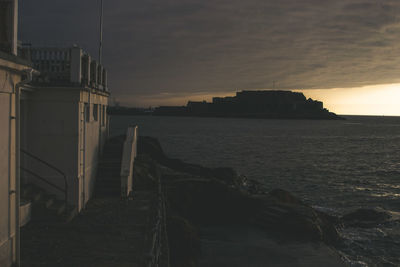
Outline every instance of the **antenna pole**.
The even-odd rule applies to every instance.
[[[99,0],[101,1],[100,12],[100,30],[99,47],[99,63],[101,66],[102,62],[102,54],[103,38],[103,0]]]

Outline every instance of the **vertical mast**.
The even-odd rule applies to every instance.
[[[99,48],[99,63],[101,66],[102,62],[102,54],[103,38],[103,0],[99,0],[101,1],[100,12],[100,31]]]

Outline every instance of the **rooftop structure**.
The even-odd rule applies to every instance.
[[[59,48],[55,47],[40,48],[25,45],[20,49],[24,56],[31,59],[33,67],[41,72],[30,82],[31,90],[25,93],[25,97],[20,106],[27,111],[23,114],[26,119],[22,122],[23,136],[25,141],[24,149],[44,160],[50,160],[52,164],[64,172],[66,177],[66,182],[59,179],[54,179],[51,170],[37,166],[30,161],[24,162],[29,169],[41,174],[45,178],[59,187],[65,188],[65,197],[57,190],[35,179],[24,179],[26,184],[34,184],[43,188],[49,192],[63,198],[73,207],[81,211],[93,194],[98,161],[107,138],[108,128],[107,110],[108,106],[109,92],[107,84],[107,70],[81,48],[77,46]]]
[[[34,84],[39,84],[43,86],[63,85],[72,86],[78,86],[89,87],[101,91],[108,92],[107,77],[107,70],[95,60],[93,60],[91,56],[81,48],[77,46],[64,48],[50,47],[46,48],[32,47],[29,45],[25,45],[22,50],[26,57],[30,58],[33,64],[34,68],[42,73],[34,79]]]

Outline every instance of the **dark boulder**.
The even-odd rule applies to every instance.
[[[165,185],[169,211],[192,222],[196,225],[256,225],[280,240],[311,242],[324,242],[328,244],[337,244],[341,239],[337,231],[337,219],[324,213],[320,212],[305,204],[291,193],[281,189],[276,189],[267,194],[262,194],[262,185],[255,181],[250,181],[239,175],[231,168],[206,168],[199,165],[185,163],[180,160],[167,158],[160,145],[156,139],[149,137],[140,137],[138,147],[141,157],[150,157],[153,161],[148,161],[149,168],[139,166],[138,171],[146,171],[155,176],[154,170],[158,169]],[[160,165],[168,168],[157,168],[153,165]]]
[[[169,185],[168,196],[170,206],[177,212],[184,217],[198,224],[205,225],[225,225],[254,224],[268,232],[278,240],[309,242],[324,242],[328,244],[338,244],[341,240],[334,223],[324,217],[323,214],[304,204],[295,197],[286,192],[282,201],[271,196],[259,197],[254,197],[244,192],[228,186],[224,183],[216,180],[204,179],[193,179],[181,180]],[[283,190],[274,190],[272,195],[278,192],[283,193]]]
[[[282,189],[275,189],[268,193],[270,195],[277,200],[282,203],[289,204],[294,204],[303,205],[302,201],[289,192]]]
[[[168,157],[166,157],[162,148],[158,140],[155,138],[147,136],[139,136],[137,144],[137,150],[138,154],[145,154],[149,156],[153,159],[157,161],[162,161],[166,159]]]
[[[169,216],[167,219],[167,226],[170,254],[171,266],[180,267],[193,267],[197,266],[196,261],[200,254],[200,240],[199,236],[198,229],[192,225],[189,221],[182,217],[178,216]]]
[[[256,212],[256,205],[252,205],[255,201],[244,193],[228,186],[220,181],[209,179],[194,178],[192,179],[179,180],[168,184],[168,196],[169,206],[181,215],[198,224],[207,225],[235,224],[242,223],[249,220],[250,216]]]
[[[147,189],[155,188],[158,183],[158,179],[160,178],[160,174],[157,163],[150,157],[146,155],[140,155],[136,157],[134,165],[134,180],[133,178],[134,187],[140,186],[144,188],[149,188]]]
[[[341,238],[337,230],[337,226],[334,221],[332,221],[330,217],[324,213],[320,212],[305,204],[299,199],[287,191],[280,189],[275,189],[268,194],[261,212],[257,214],[255,223],[274,234],[283,240],[289,240],[307,242],[324,242],[328,244],[334,245],[341,242]]]

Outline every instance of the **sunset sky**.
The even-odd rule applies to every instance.
[[[206,100],[213,96],[233,95],[237,90],[271,89],[274,82],[276,89],[295,89],[304,92],[306,96],[324,101],[326,107],[339,114],[400,115],[400,1],[396,0],[231,0],[139,0],[135,1],[121,0],[105,0],[105,23],[104,64],[109,70],[109,83],[113,96],[122,104],[136,106],[149,106],[172,104],[184,105],[188,100]],[[78,44],[93,55],[97,56],[98,30],[98,0],[38,0],[34,1],[20,0],[20,40],[41,46]]]

